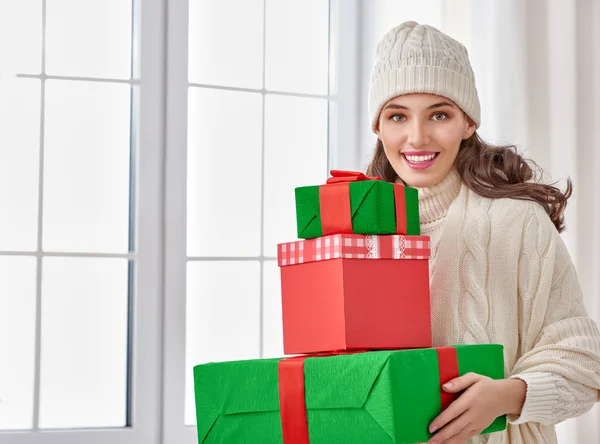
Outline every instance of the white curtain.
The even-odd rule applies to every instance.
[[[480,82],[484,121],[481,134],[495,142],[508,142],[517,144],[527,156],[539,163],[549,174],[548,180],[558,181],[562,186],[568,176],[573,181],[574,191],[566,212],[567,229],[563,236],[577,269],[586,299],[587,308],[596,321],[600,323],[600,174],[600,137],[598,121],[600,113],[600,2],[593,0],[527,0],[471,2],[472,57],[477,77]],[[580,418],[566,422],[558,427],[559,443],[600,443],[600,409],[597,405],[591,412]]]
[[[361,96],[362,100],[360,168],[365,168],[375,140],[368,127],[366,99],[372,56],[377,40],[391,27],[403,21],[414,20],[434,26],[463,42],[469,50],[482,103],[482,136],[490,142],[516,144],[526,156],[536,161],[548,174],[546,180],[558,181],[562,188],[568,176],[574,184],[574,195],[569,201],[566,215],[567,229],[563,236],[576,266],[590,315],[600,324],[600,1],[594,0],[363,0],[362,5]],[[596,405],[587,415],[559,424],[558,429],[560,444],[600,443],[600,406]]]

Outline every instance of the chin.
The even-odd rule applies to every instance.
[[[416,181],[411,182],[407,182],[407,186],[411,188],[430,188],[434,186],[435,185],[435,181],[416,180]]]
[[[442,180],[437,175],[421,174],[416,174],[411,171],[403,174],[399,174],[403,181],[408,187],[415,188],[430,188],[434,186]]]

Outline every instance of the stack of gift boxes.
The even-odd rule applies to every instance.
[[[216,444],[401,443],[425,442],[431,437],[428,428],[432,420],[456,398],[440,388],[444,383],[469,371],[499,379],[504,377],[503,346],[492,344],[432,348],[429,281],[430,238],[420,235],[418,190],[352,172],[332,171],[325,185],[296,188],[296,216],[299,241],[278,244],[278,260],[281,276],[284,353],[290,357],[203,364],[194,368],[197,422],[199,443]],[[503,430],[506,426],[506,417],[499,417],[483,433]]]

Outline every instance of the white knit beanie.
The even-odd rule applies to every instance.
[[[427,93],[443,96],[453,101],[475,122],[476,126],[480,127],[480,105],[473,71],[469,61],[467,50],[462,44],[433,27],[411,21],[403,23],[389,31],[378,44],[374,58],[374,62],[369,91],[369,111],[371,126],[374,132],[382,107],[391,99],[400,95],[414,93]]]

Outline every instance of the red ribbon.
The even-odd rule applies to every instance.
[[[279,360],[278,365],[280,410],[283,444],[310,444],[305,396],[304,375],[304,359],[312,357],[322,357],[366,352],[368,350],[358,350],[354,351],[337,351],[305,355]],[[445,383],[459,376],[456,349],[452,347],[441,347],[436,349],[438,356],[438,360],[440,383],[440,397],[443,411],[459,395],[446,393],[441,387]]]
[[[322,231],[324,236],[332,234],[353,234],[349,187],[352,182],[375,180],[383,180],[379,177],[373,176],[368,176],[360,172],[339,170],[330,170],[331,177],[326,180],[326,186],[320,186],[319,191],[321,222]],[[400,185],[394,184],[394,191],[396,226],[396,233],[407,233],[406,201],[404,187]]]
[[[379,177],[373,177],[367,176],[360,172],[340,170],[331,170],[330,173],[332,177],[328,178],[326,182],[328,184],[347,182],[363,181],[370,180],[383,180]]]
[[[319,187],[319,191],[321,222],[323,236],[331,234],[353,234],[352,225],[349,184],[353,182],[371,180],[381,180],[381,178],[367,176],[360,172],[337,170],[330,170],[331,177],[326,180],[327,185]]]
[[[341,182],[319,187],[319,196],[321,220],[322,234],[324,236],[332,234],[352,234],[352,224],[350,198],[349,182]]]
[[[456,348],[452,347],[440,347],[436,349],[438,356],[439,375],[440,383],[440,394],[442,410],[446,409],[459,395],[455,393],[448,393],[443,390],[441,386],[455,378],[459,377],[458,360]]]
[[[366,352],[368,350],[359,350],[347,351],[342,350],[338,351],[315,353],[279,360],[278,365],[279,385],[280,413],[282,428],[283,444],[310,444],[308,430],[308,424],[306,411],[304,379],[304,359],[312,357],[323,357]]]
[[[308,424],[305,400],[304,381],[304,357],[299,358],[293,358],[280,360],[278,364],[280,407],[283,442],[286,444],[309,444]]]
[[[407,223],[406,204],[406,200],[404,187],[400,185],[394,184],[395,215],[396,219],[396,233],[407,233]]]

